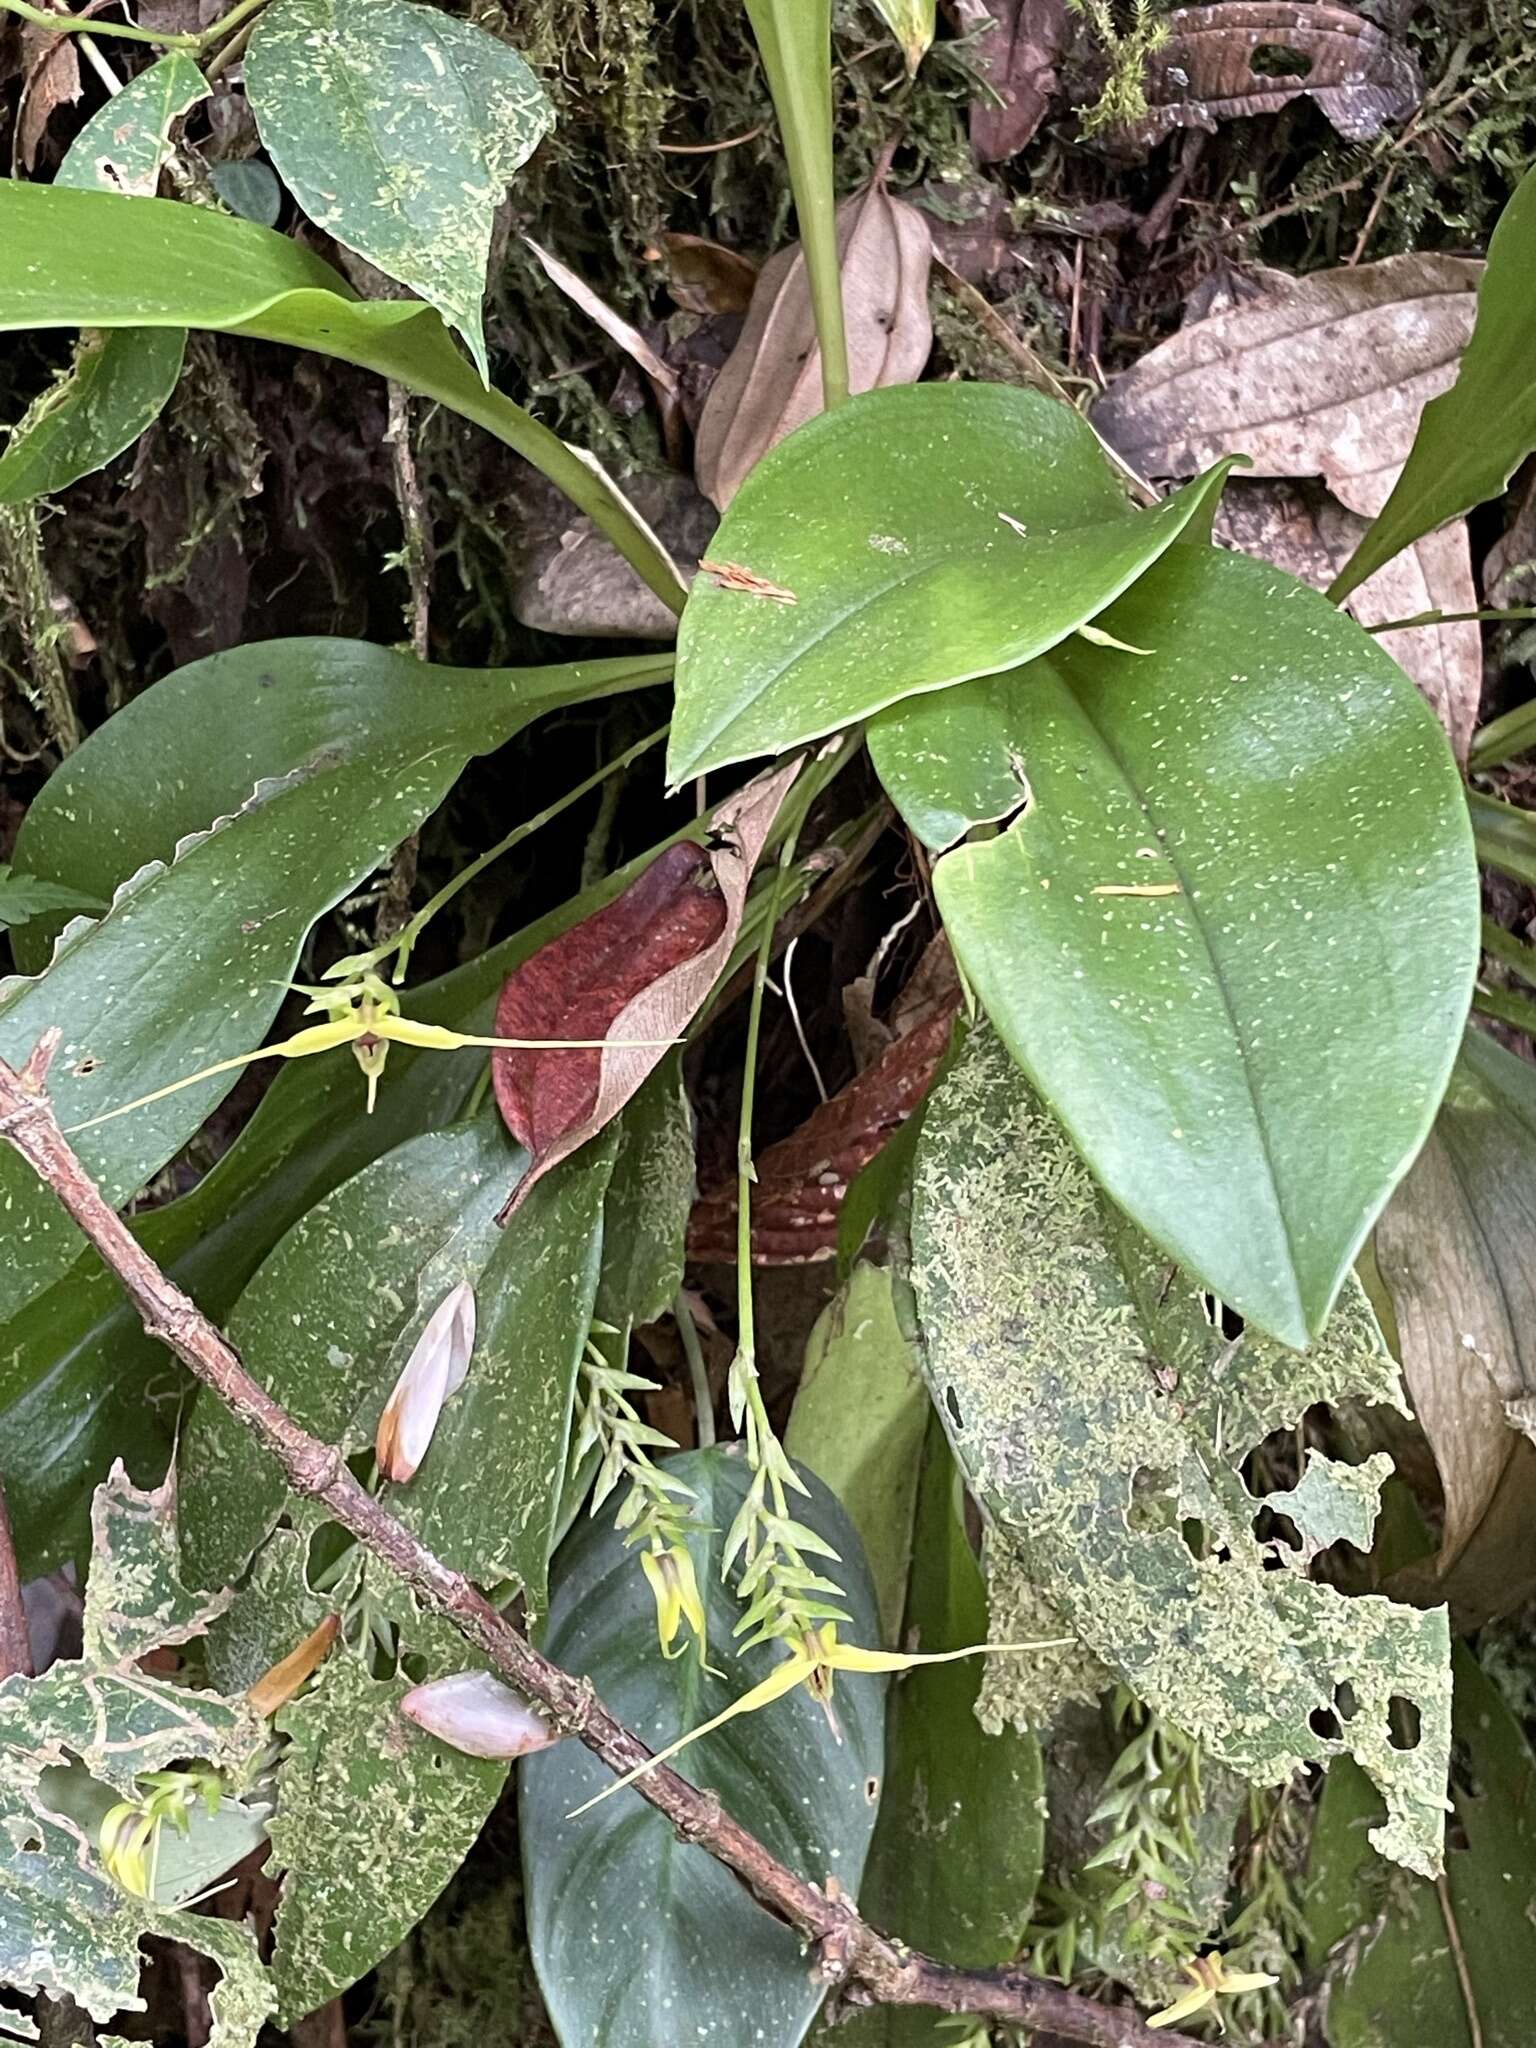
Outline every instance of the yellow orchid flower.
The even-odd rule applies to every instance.
[[[684,1543],[678,1542],[664,1549],[655,1548],[641,1552],[640,1561],[656,1602],[658,1629],[662,1654],[670,1660],[684,1653],[689,1646],[685,1641],[671,1648],[682,1623],[686,1620],[697,1643],[702,1661],[706,1647],[706,1617],[690,1553]]]
[[[1181,1967],[1194,1988],[1166,2008],[1149,2017],[1146,2023],[1149,2028],[1173,2026],[1214,2004],[1218,1997],[1271,1987],[1279,1981],[1273,1975],[1257,1972],[1228,1972],[1222,1954],[1215,1952],[1194,1959]]]
[[[283,1041],[223,1060],[125,1104],[67,1128],[65,1135],[72,1135],[150,1105],[198,1082],[267,1058],[295,1059],[350,1044],[368,1083],[367,1110],[371,1114],[390,1043],[400,1043],[413,1048],[449,1051],[470,1048],[541,1050],[635,1048],[666,1048],[678,1040],[558,1039],[519,1039],[461,1033],[399,1015],[399,997],[371,972],[345,987],[332,988],[296,987],[313,998],[309,1009],[328,1011],[328,1022],[305,1027]]]
[[[793,1650],[768,1677],[713,1717],[614,1781],[568,1816],[572,1820],[679,1754],[683,1749],[734,1719],[768,1705],[804,1684],[824,1706],[830,1701],[837,1671],[896,1672],[919,1666],[946,1663],[977,1655],[1031,1651],[1068,1646],[1076,1639],[1066,1638],[1019,1644],[982,1644],[940,1653],[903,1653],[874,1650],[838,1641],[835,1623],[829,1622],[802,1635],[800,1647]]]
[[[122,1801],[110,1808],[99,1825],[98,1842],[105,1868],[122,1888],[137,1897],[148,1898],[152,1895],[154,1878],[153,1851],[157,1845],[161,1821],[155,1814],[145,1812],[136,1802]]]

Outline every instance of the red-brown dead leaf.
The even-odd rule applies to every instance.
[[[1034,137],[1058,87],[1056,68],[1068,41],[1068,0],[953,0],[952,10],[958,26],[968,34],[981,30],[974,45],[985,88],[972,102],[969,126],[972,145],[979,162],[992,163],[1010,159]]]
[[[701,557],[699,571],[709,576],[718,588],[789,604],[798,603],[797,593],[758,575],[741,564],[714,561]]]
[[[800,768],[797,760],[766,773],[715,810],[709,845],[679,844],[660,855],[619,898],[536,951],[505,983],[496,1012],[496,1036],[606,1040],[604,1047],[540,1050],[502,1049],[491,1054],[495,1095],[507,1128],[533,1157],[500,1219],[509,1218],[542,1174],[601,1130],[627,1102],[705,1001],[730,953],[739,929],[750,878],[784,797]]]
[[[28,26],[22,38],[23,84],[12,151],[12,175],[30,173],[34,168],[52,115],[59,106],[78,102],[82,91],[78,54],[73,36]],[[80,11],[86,15],[98,9],[87,6]]]
[[[1274,112],[1298,97],[1311,97],[1340,135],[1355,141],[1370,139],[1417,107],[1423,89],[1417,66],[1406,46],[1358,13],[1319,0],[1216,0],[1216,4],[1175,9],[1168,17],[1169,35],[1149,59],[1146,86],[1148,113],[1133,129],[1136,139],[1154,144],[1181,127],[1216,131],[1220,121]]]

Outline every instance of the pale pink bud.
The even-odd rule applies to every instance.
[[[426,1323],[380,1417],[375,1446],[378,1467],[384,1478],[401,1483],[411,1480],[426,1455],[445,1402],[464,1384],[475,1340],[475,1297],[470,1283],[464,1280],[451,1290]]]
[[[401,1700],[400,1711],[418,1726],[460,1751],[481,1758],[507,1760],[546,1749],[562,1739],[514,1692],[487,1672],[464,1672],[418,1685]]]

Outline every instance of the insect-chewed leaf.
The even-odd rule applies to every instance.
[[[913,1193],[913,1269],[932,1389],[969,1482],[1046,1601],[1100,1662],[1221,1761],[1257,1783],[1278,1783],[1301,1763],[1351,1751],[1384,1794],[1389,1818],[1372,1838],[1384,1854],[1423,1872],[1439,1868],[1449,1745],[1449,1650],[1445,1611],[1421,1612],[1374,1597],[1350,1599],[1262,1552],[1253,1529],[1261,1504],[1244,1488],[1237,1465],[1252,1446],[1315,1402],[1356,1396],[1401,1405],[1396,1372],[1359,1292],[1346,1295],[1321,1343],[1303,1361],[1260,1336],[1229,1347],[1206,1321],[1196,1289],[1100,1198],[1083,1164],[990,1033],[973,1036],[931,1101],[919,1141]],[[988,1696],[998,1709],[1034,1668],[989,1673]],[[1390,1721],[1394,1702],[1410,1702],[1418,1724],[1408,1747]],[[1037,1723],[1050,1704],[1037,1695],[1018,1705]]]

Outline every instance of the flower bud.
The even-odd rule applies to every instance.
[[[426,1323],[381,1415],[374,1448],[382,1477],[401,1483],[411,1480],[427,1453],[445,1402],[461,1387],[466,1376],[475,1339],[475,1298],[470,1282],[463,1281],[450,1291]]]
[[[641,1552],[640,1561],[656,1602],[659,1641],[663,1654],[669,1658],[682,1654],[687,1643],[671,1648],[684,1620],[689,1624],[703,1657],[706,1637],[706,1618],[690,1554],[685,1545],[677,1542],[667,1549]]]
[[[472,1756],[505,1761],[548,1748],[562,1739],[513,1691],[487,1672],[463,1672],[418,1685],[401,1700],[400,1712],[431,1735]]]

